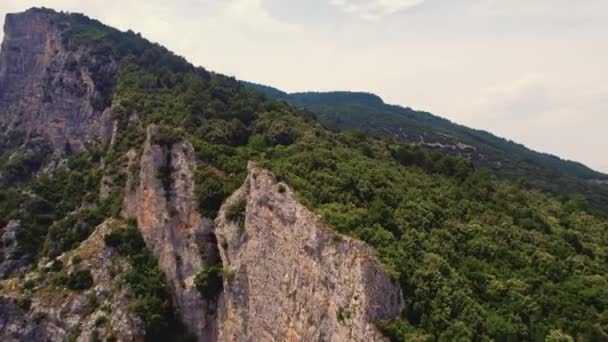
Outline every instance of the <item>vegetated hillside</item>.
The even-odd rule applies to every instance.
[[[65,45],[73,49],[86,48],[92,56],[103,55],[118,63],[117,74],[99,75],[102,83],[110,85],[99,98],[107,98],[117,127],[112,144],[101,147],[93,142],[43,173],[38,171],[38,162],[21,163],[19,167],[33,176],[0,188],[0,216],[3,225],[10,220],[21,220],[24,229],[17,237],[21,247],[11,258],[50,259],[77,246],[104,218],[121,215],[122,196],[128,188],[127,179],[139,170],[129,165],[129,150],[141,155],[148,124],[160,125],[154,143],[169,147],[185,139],[193,144],[197,162],[194,171],[199,210],[205,217],[215,217],[225,199],[243,184],[250,159],[273,171],[278,178],[293,187],[299,200],[337,231],[368,243],[401,288],[406,306],[400,319],[378,322],[378,326],[392,341],[405,341],[416,337],[442,341],[473,340],[477,341],[552,340],[570,337],[597,341],[608,338],[608,221],[587,212],[580,198],[565,200],[529,189],[521,183],[497,179],[488,173],[474,168],[468,160],[353,132],[336,133],[327,129],[309,113],[268,98],[233,79],[196,67],[132,32],[122,33],[79,14],[58,14],[49,10],[34,10],[49,13],[62,28]],[[132,224],[105,240],[141,266],[130,271],[125,281],[135,288],[136,304],[133,308],[145,321],[149,339],[171,333],[176,326],[152,256],[141,251],[142,242]],[[222,291],[217,279],[230,282],[231,273],[221,273],[222,264],[204,269],[197,281],[205,296],[216,296]],[[158,168],[158,176],[165,189],[174,189],[171,167]],[[339,321],[348,326],[352,308],[342,307],[335,313]],[[224,218],[239,221],[245,208],[237,208]],[[36,286],[23,291],[25,296],[36,296]],[[75,62],[86,68],[89,58]],[[218,249],[225,243],[218,237]],[[12,147],[12,156],[21,153]]]
[[[487,132],[466,127],[429,113],[394,105],[385,104],[381,98],[373,94],[353,92],[309,92],[289,94],[274,88],[252,83],[244,82],[247,86],[261,91],[271,98],[282,100],[315,113],[320,120],[334,130],[358,129],[369,134],[392,138],[399,142],[419,144],[435,150],[454,155],[460,155],[473,161],[475,165],[492,169],[499,175],[512,180],[522,179],[530,185],[563,196],[582,194],[594,209],[608,213],[608,186],[600,184],[596,180],[608,180],[608,175],[593,170],[580,163],[561,159],[555,156],[533,151],[520,144],[493,135]]]

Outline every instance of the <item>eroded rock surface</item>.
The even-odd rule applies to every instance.
[[[119,341],[142,341],[145,333],[143,321],[130,309],[133,296],[127,285],[116,282],[120,275],[130,266],[119,257],[116,251],[105,246],[104,238],[120,221],[108,220],[96,228],[92,235],[73,251],[64,254],[46,265],[39,265],[38,270],[28,273],[24,279],[18,278],[6,279],[2,284],[3,288],[0,294],[0,341],[64,341],[72,338],[77,341],[90,341],[94,339],[114,338]],[[85,269],[90,271],[93,279],[93,287],[84,291],[73,291],[53,284],[53,279],[61,272],[72,272]],[[32,284],[31,288],[25,285],[28,280]],[[74,264],[76,254],[80,260]]]
[[[59,14],[41,9],[32,9],[22,13],[6,15],[4,29],[4,39],[0,56],[0,128],[6,132],[22,132],[27,135],[41,135],[58,153],[79,148],[83,143],[97,138],[106,142],[112,134],[112,121],[109,108],[110,89],[105,89],[116,73],[116,63],[107,54],[103,55],[92,54],[83,47],[71,50],[66,47],[66,35],[69,30],[69,25],[58,20]]]
[[[317,215],[298,203],[289,187],[277,181],[272,174],[250,163],[248,176],[244,185],[224,204],[216,220],[216,230],[226,279],[218,321],[219,341],[385,341],[373,323],[378,320],[398,317],[403,305],[399,287],[390,278],[375,258],[371,249],[363,243],[337,234],[323,225]],[[244,224],[237,222],[234,210],[239,206],[245,204]]]
[[[29,256],[25,255],[22,256],[18,255],[18,242],[17,237],[21,230],[23,229],[20,221],[12,220],[1,230],[0,241],[0,279],[4,279],[12,273],[22,271],[29,265]]]
[[[139,185],[135,193],[127,193],[123,207],[126,215],[135,217],[147,245],[159,260],[159,267],[164,273],[172,293],[175,305],[188,328],[198,336],[199,340],[209,341],[214,335],[214,320],[207,315],[211,310],[194,285],[194,278],[203,268],[207,260],[216,256],[216,242],[212,230],[212,222],[202,217],[198,212],[194,194],[194,179],[195,158],[193,149],[190,143],[184,140],[169,144],[161,144],[156,141],[159,128],[151,125],[147,130],[147,137],[141,158],[139,177]]]

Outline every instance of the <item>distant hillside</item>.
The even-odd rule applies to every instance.
[[[608,180],[608,175],[593,170],[581,163],[565,160],[553,155],[537,152],[515,142],[498,137],[485,131],[473,129],[455,123],[427,112],[417,111],[410,108],[387,104],[377,95],[358,92],[306,92],[289,94],[274,88],[252,83],[244,83],[248,86],[260,90],[271,98],[278,99],[314,112],[321,121],[332,128],[338,130],[357,129],[372,135],[389,137],[401,142],[424,145],[444,153],[462,155],[473,161],[475,165],[492,169],[499,175],[514,180],[522,179],[531,186],[565,196],[582,194],[593,208],[608,213],[608,185],[602,183]]]

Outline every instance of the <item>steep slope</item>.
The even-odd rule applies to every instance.
[[[125,222],[104,236],[105,244],[133,267],[117,278],[134,294],[130,310],[144,321],[146,340],[176,340],[189,331],[201,340],[276,339],[298,340],[333,336],[337,339],[382,339],[375,326],[391,341],[422,340],[543,340],[548,336],[572,336],[582,340],[601,340],[608,330],[608,222],[586,211],[578,200],[563,200],[481,172],[467,160],[353,132],[336,133],[328,130],[309,113],[268,98],[241,85],[237,80],[196,67],[130,31],[123,33],[84,16],[34,9],[13,17],[25,21],[30,16],[50,16],[52,24],[61,28],[62,45],[94,55],[105,54],[117,70],[97,82],[109,85],[112,136],[107,143],[90,141],[72,153],[61,153],[27,181],[0,188],[0,228],[18,220],[20,228],[1,228],[12,244],[1,252],[17,262],[7,276],[13,278],[35,271],[35,265],[76,249],[101,223],[113,217]],[[250,160],[260,166],[246,169]],[[3,138],[11,141],[11,128]],[[0,294],[13,290],[0,286]]]
[[[282,100],[315,113],[319,119],[330,127],[339,130],[357,129],[373,135],[388,137],[404,143],[416,144],[452,155],[460,155],[469,159],[479,166],[491,169],[497,174],[513,180],[523,179],[530,185],[559,195],[570,196],[582,194],[593,208],[608,213],[608,187],[600,183],[608,180],[608,175],[593,170],[580,163],[561,159],[555,156],[533,151],[520,144],[495,136],[490,133],[465,127],[429,113],[393,105],[385,104],[381,98],[373,94],[352,92],[310,92],[289,94],[271,87],[245,82],[247,86],[261,91],[271,98]]]
[[[245,184],[227,200],[217,216],[215,231],[223,245],[221,249],[223,268],[229,276],[222,298],[224,303],[219,315],[219,340],[224,341],[381,341],[385,339],[374,327],[376,321],[398,317],[402,309],[401,291],[375,259],[373,251],[363,243],[340,235],[323,226],[319,218],[297,202],[293,192],[286,184],[278,182],[273,174],[250,163]],[[243,210],[241,218],[234,215],[235,207]]]
[[[126,216],[136,218],[146,244],[157,257],[160,268],[164,273],[171,289],[173,300],[186,326],[204,340],[211,340],[214,335],[214,327],[207,316],[210,304],[204,300],[194,285],[194,278],[203,268],[206,263],[213,262],[217,259],[217,242],[212,231],[213,226],[210,220],[202,218],[198,212],[194,195],[194,184],[192,170],[196,167],[193,148],[187,141],[179,141],[169,144],[158,142],[159,129],[156,125],[147,128],[147,135],[141,157],[139,179],[130,181],[139,183],[139,188],[133,189],[131,194],[127,193],[123,204]],[[158,175],[163,170],[170,170],[163,181]]]
[[[75,341],[87,341],[97,338],[112,338],[122,341],[138,341],[144,336],[144,324],[140,317],[128,309],[132,302],[133,294],[129,288],[116,283],[119,274],[126,271],[131,267],[115,250],[104,245],[104,236],[121,223],[114,220],[108,220],[98,227],[78,248],[66,253],[26,274],[23,279],[13,278],[2,281],[3,294],[0,298],[0,340],[5,341],[60,341],[71,338]]]
[[[0,127],[4,132],[19,133],[28,137],[39,135],[57,151],[79,149],[84,142],[99,139],[103,142],[108,141],[112,131],[112,125],[109,110],[112,80],[100,80],[116,73],[117,64],[110,55],[92,54],[87,49],[67,46],[64,41],[68,26],[55,22],[55,12],[35,8],[23,14],[7,15],[4,28],[5,34],[0,56]]]

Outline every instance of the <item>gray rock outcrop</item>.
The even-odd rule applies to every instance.
[[[298,203],[291,189],[286,185],[277,181],[271,173],[250,163],[248,176],[243,186],[226,201],[217,218],[215,231],[220,242],[220,250],[225,276],[224,291],[218,321],[219,341],[386,341],[376,328],[374,321],[398,317],[403,307],[400,288],[388,275],[376,259],[372,250],[362,242],[338,234],[323,225],[317,215]],[[245,208],[240,222],[234,222],[234,213],[227,215],[235,206]]]
[[[121,222],[113,220],[108,220],[96,228],[92,235],[77,248],[58,257],[59,269],[50,271],[54,263],[50,262],[46,265],[39,265],[37,270],[25,275],[25,280],[17,277],[3,281],[3,294],[0,298],[0,340],[8,342],[15,341],[41,342],[52,341],[64,341],[70,338],[82,342],[93,340],[94,336],[98,338],[113,338],[119,341],[142,341],[145,334],[144,323],[130,308],[133,294],[127,286],[116,283],[117,276],[131,267],[123,260],[119,259],[116,251],[105,246],[103,237]],[[82,292],[65,289],[53,284],[52,278],[58,271],[70,272],[84,269],[89,270],[93,280],[92,288]],[[73,262],[75,254],[82,260],[77,263]],[[32,284],[30,288],[24,285],[26,280]]]
[[[72,50],[66,47],[64,39],[69,26],[59,24],[56,19],[57,13],[39,9],[31,9],[26,12],[6,15],[4,29],[5,34],[0,55],[0,126],[1,130],[42,136],[58,152],[63,152],[67,149],[76,150],[86,142],[96,139],[107,141],[111,135],[112,121],[107,99],[109,89],[101,89],[100,83],[112,82],[112,78],[116,77],[116,62],[106,55],[94,55],[82,47]]]
[[[156,126],[150,126],[147,130],[147,136],[141,159],[138,186],[135,191],[128,191],[123,206],[126,215],[136,218],[141,232],[148,247],[159,260],[159,267],[164,273],[174,299],[174,303],[187,327],[201,340],[207,341],[214,338],[214,320],[207,315],[210,310],[209,304],[202,297],[194,285],[194,278],[203,268],[207,260],[216,256],[216,242],[212,230],[212,222],[199,214],[194,195],[194,176],[195,160],[194,151],[190,143],[185,140],[181,140],[172,144],[160,144],[155,141],[160,129]],[[134,181],[129,179],[127,188]]]
[[[16,220],[11,220],[3,229],[0,238],[0,279],[4,279],[12,273],[20,271],[23,272],[29,264],[29,256],[25,255],[18,255],[18,242],[17,237],[19,233],[23,228],[20,222]]]

